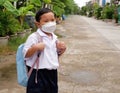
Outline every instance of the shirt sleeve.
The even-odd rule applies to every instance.
[[[26,59],[28,58],[25,58],[26,52],[27,54],[28,49],[32,47],[32,45],[36,44],[38,41],[35,35],[36,34],[31,34],[27,39],[24,45],[23,52],[24,58]]]

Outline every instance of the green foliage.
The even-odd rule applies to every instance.
[[[19,14],[17,10],[12,4],[9,0],[5,0],[3,4],[0,6],[4,6],[5,10],[6,9],[15,15],[18,15]],[[0,2],[2,2],[1,0]]]
[[[8,19],[6,13],[5,13],[2,11],[0,11],[0,16],[1,14],[0,19],[0,36],[6,36],[7,32],[7,28],[6,27],[8,26],[5,26],[9,24],[7,23],[9,23],[7,19]]]
[[[109,4],[108,2],[104,7],[101,7],[101,6],[100,7],[98,3],[94,3],[93,5],[92,4],[88,4],[87,6],[82,7],[82,14],[86,15],[84,13],[87,12],[90,14],[90,16],[93,15],[95,18],[97,18],[97,19],[112,19],[113,18],[113,16],[116,16],[114,11],[115,11],[115,5],[114,4]],[[87,8],[87,9],[86,8]],[[88,16],[89,16],[89,15]]]
[[[30,2],[29,0],[30,4],[35,5],[33,6],[40,7],[41,5],[41,4],[40,0],[30,0]]]
[[[57,6],[61,8],[65,8],[65,4],[59,0],[56,0],[50,4],[53,4],[53,6]]]
[[[87,9],[87,16],[89,17],[93,16],[94,13],[93,9],[93,5],[89,3],[86,5]]]
[[[30,26],[26,23],[28,22],[24,22],[23,24],[23,28],[26,29],[30,28]]]
[[[80,9],[75,3],[74,6],[73,13],[76,14],[80,14]]]
[[[28,36],[27,36],[23,38],[18,37],[16,38],[11,38],[8,43],[8,47],[9,45],[12,50],[17,50],[18,46],[26,41],[26,40]]]
[[[47,4],[51,3],[51,0],[43,0],[43,2]]]
[[[8,0],[12,2],[18,1],[19,0]]]
[[[19,14],[19,16],[25,16],[28,12],[29,10],[33,9],[34,6],[32,5],[27,5],[29,6],[24,6],[19,8],[18,10]]]
[[[55,6],[53,8],[54,13],[58,16],[62,15],[64,13],[64,9],[59,8],[61,7]]]
[[[98,3],[94,3],[93,6],[94,11],[93,9],[93,14],[96,18],[97,17],[99,13],[99,9],[100,5],[99,7]]]
[[[28,36],[27,36],[23,38],[18,37],[14,38],[10,38],[8,42],[8,45],[4,46],[5,47],[1,46],[0,47],[0,55],[9,54],[13,53],[14,51],[15,53],[19,45],[25,42]]]
[[[68,14],[77,14],[79,12],[79,8],[74,2],[74,0],[52,0],[51,4],[53,5],[53,10],[55,11],[56,15],[62,15],[63,13]]]
[[[12,35],[16,34],[19,30],[20,29],[22,28],[18,20],[12,17],[11,18],[9,21],[10,24],[8,26],[8,33],[6,34],[11,35]]]
[[[27,5],[29,6],[24,6],[19,8],[18,10],[19,14],[19,21],[22,27],[23,27],[24,19],[26,15],[32,13],[30,14],[34,14],[35,13],[29,11],[35,7],[32,5]]]
[[[17,10],[12,4],[9,0],[5,0],[3,4],[1,5],[0,6],[0,16],[1,14],[0,21],[0,36],[5,36],[15,34],[18,30],[18,29],[22,28],[21,27],[18,20],[15,18],[16,17],[14,16],[19,14]],[[1,0],[0,2],[2,2]]]
[[[74,10],[76,6],[76,3],[75,5],[74,0],[64,0],[65,5],[66,7],[65,8],[65,12],[68,14],[74,14]]]
[[[14,15],[10,14],[12,13],[8,11],[2,11],[1,9],[0,13],[1,17],[0,18],[0,36],[2,36],[11,35],[16,33],[20,27],[20,25],[17,19],[15,19]]]
[[[41,6],[41,3],[45,3],[51,5],[51,7],[55,13],[57,15],[61,16],[63,14],[78,14],[79,12],[78,13],[79,9],[78,7],[74,2],[74,0],[29,0],[23,1],[24,4],[18,8],[16,10],[16,8],[13,4],[14,1],[21,1],[19,0],[0,0],[0,16],[1,14],[0,21],[0,36],[4,36],[13,34],[19,31],[18,30],[18,29],[22,29],[21,27],[25,28],[26,25],[24,25],[24,19],[27,14],[35,16],[34,15],[34,13],[37,9],[37,8]],[[33,11],[34,9],[34,12],[31,12]]]
[[[0,36],[5,36],[6,34],[6,32],[4,30],[3,32],[4,28],[1,22],[0,23]]]
[[[107,4],[106,5],[103,9],[102,14],[102,18],[105,19],[112,19],[113,18],[114,10],[114,6],[109,6],[111,5]]]
[[[1,6],[8,0],[0,0],[0,6]]]
[[[83,15],[88,15],[86,14],[87,10],[87,7],[85,6],[84,5],[81,9],[80,14]]]
[[[61,16],[64,12],[64,7],[65,7],[64,3],[59,0],[55,0],[50,4],[53,4],[53,10],[55,14]]]
[[[12,2],[9,2],[14,0],[1,0],[0,0],[0,16],[1,14],[0,21],[0,36],[4,36],[13,34],[19,30],[17,29],[22,29],[21,27],[22,27],[24,22],[24,17],[28,14],[33,15],[35,14],[31,11],[29,10],[32,10],[34,7],[34,5],[28,4],[27,6],[23,6],[18,9],[17,9],[13,6]],[[38,3],[38,0],[34,0],[34,3],[33,0],[31,0],[31,3],[36,5],[37,2]],[[18,19],[18,20],[15,18],[16,16]],[[16,1],[18,0],[15,0]],[[37,4],[38,5],[40,4]],[[20,25],[21,23],[21,26]]]
[[[98,7],[98,9],[97,7],[94,13],[95,17],[98,19],[102,18],[101,17],[102,7]]]

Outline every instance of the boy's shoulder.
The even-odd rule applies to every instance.
[[[27,37],[30,38],[36,38],[34,39],[38,38],[35,36],[39,35],[38,32],[34,32],[32,33]]]
[[[34,32],[29,35],[31,38],[31,36],[35,36],[36,34],[35,33],[37,32]]]

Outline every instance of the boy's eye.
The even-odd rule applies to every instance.
[[[43,21],[46,22],[50,22],[47,20]]]
[[[55,21],[55,19],[50,20],[53,21]]]
[[[56,20],[54,19],[50,19],[52,20],[44,20],[45,24],[46,23],[51,21],[52,22]]]

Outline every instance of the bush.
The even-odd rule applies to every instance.
[[[8,31],[7,27],[9,22],[8,18],[7,17],[7,12],[4,12],[0,10],[0,36],[6,36],[6,35]]]
[[[12,13],[8,11],[3,11],[0,9],[1,10],[0,13],[1,17],[0,15],[0,36],[4,37],[5,36],[14,34],[21,28],[20,24],[17,19],[15,19],[14,15],[10,14]]]
[[[7,34],[9,35],[13,35],[18,32],[18,30],[22,28],[20,24],[17,19],[13,18],[12,17],[9,21],[10,25],[9,23],[8,28],[9,30]]]
[[[114,11],[114,7],[109,5],[109,3],[107,3],[105,7],[103,9],[102,14],[102,18],[105,19],[112,19],[113,17]]]
[[[99,18],[100,20],[101,16],[102,7],[98,7],[95,11],[95,16],[98,20]]]
[[[80,11],[80,14],[83,15],[88,15],[86,14],[87,12],[87,7],[85,6],[83,6]]]

